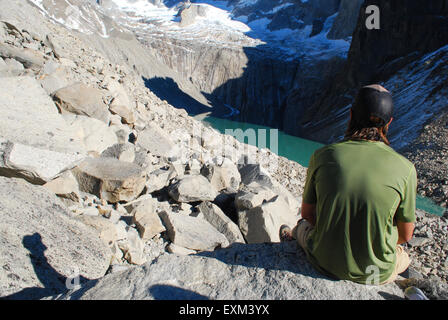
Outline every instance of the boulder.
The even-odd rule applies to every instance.
[[[144,130],[140,132],[135,143],[144,149],[148,150],[152,154],[154,155],[168,158],[173,156],[178,155],[178,150],[176,146],[168,134],[158,126],[153,123],[147,124]]]
[[[118,240],[116,229],[114,224],[106,218],[99,216],[80,215],[78,219],[84,223],[84,224],[93,228],[97,231],[100,239],[107,245],[112,246],[115,241]]]
[[[257,183],[253,183],[242,187],[238,192],[235,197],[235,206],[238,211],[250,210],[251,209],[261,205],[263,202],[268,201],[272,199],[276,196],[276,193],[266,186],[260,185]]]
[[[51,180],[63,171],[71,169],[84,159],[84,155],[77,153],[64,153],[37,148],[4,140],[0,138],[0,175],[5,176],[23,178],[32,183],[37,184],[43,184]]]
[[[295,226],[299,218],[299,217],[291,212],[287,203],[281,197],[277,196],[273,198],[273,199],[247,211],[242,211],[238,212],[238,224],[243,235],[248,243],[280,242],[279,231],[281,225],[285,224],[291,227]]]
[[[135,158],[135,146],[132,144],[127,142],[125,143],[120,143],[112,145],[101,153],[101,157],[106,157],[115,158],[121,161],[130,162],[134,162]]]
[[[97,196],[102,199],[114,203],[121,201],[130,201],[136,199],[140,194],[145,186],[146,176],[143,170],[135,164],[121,161],[111,158],[88,158],[72,170],[77,179],[81,191],[90,193]]]
[[[112,99],[110,103],[109,108],[111,112],[118,115],[122,118],[125,123],[131,124],[136,121],[136,117],[134,111],[135,103],[131,103],[131,99],[130,99],[122,85],[117,81],[110,79],[106,86],[112,96]]]
[[[297,214],[301,203],[301,199],[295,197],[283,186],[279,182],[272,178],[268,172],[262,167],[258,164],[247,164],[240,167],[239,170],[241,177],[241,182],[247,186],[250,185],[257,185],[261,187],[271,189],[273,193],[280,196],[288,205],[291,211],[295,214]]]
[[[204,176],[200,175],[187,175],[169,187],[169,194],[175,201],[180,202],[212,201],[216,198],[217,192],[210,183]]]
[[[79,140],[82,141],[84,148],[89,152],[98,155],[118,142],[118,139],[113,129],[109,127],[103,122],[96,119],[85,116],[69,114],[63,116],[67,123],[67,125],[71,130],[75,131]]]
[[[239,188],[241,180],[240,174],[236,165],[226,158],[225,157],[223,162],[220,166],[210,164],[205,166],[201,169],[201,174],[205,176],[210,182],[215,189],[215,190],[220,191],[224,190],[228,192],[236,192]]]
[[[68,72],[69,72],[66,68],[62,67],[59,67],[55,70],[51,70],[52,72],[47,74],[46,72],[42,77],[39,78],[39,82],[47,93],[47,94],[51,95],[52,94],[58,90],[68,86],[69,84],[68,79],[67,81]]]
[[[186,299],[235,300],[367,300],[404,299],[403,291],[394,283],[380,286],[368,286],[347,281],[336,281],[319,274],[307,260],[305,253],[293,242],[276,244],[235,244],[228,248],[188,256],[166,255],[143,266],[107,276],[78,290],[72,290],[54,298],[67,299],[94,300],[98,299],[113,300],[141,300],[145,299],[160,300]],[[178,308],[171,314],[178,315]]]
[[[133,222],[136,226],[141,238],[144,240],[148,240],[152,238],[156,235],[166,230],[161,221],[156,211],[156,206],[154,203],[155,199],[148,199],[141,202],[134,208],[132,212],[133,218]]]
[[[236,242],[245,243],[243,236],[239,228],[219,207],[214,204],[210,202],[202,202],[197,208],[202,217],[207,221],[221,233],[226,237],[230,244]]]
[[[118,246],[122,251],[124,253],[124,257],[129,263],[139,265],[143,264],[148,260],[144,253],[144,243],[141,239],[136,229],[128,227],[127,230],[127,234],[126,239],[117,241]]]
[[[148,179],[146,184],[147,192],[147,193],[151,193],[162,189],[169,185],[170,180],[175,177],[176,177],[175,171],[171,167],[166,169],[164,168],[160,168],[148,173]]]
[[[15,143],[19,143],[41,149],[67,153],[76,153],[85,154],[85,149],[75,130],[67,125],[62,116],[58,112],[56,107],[47,94],[35,79],[30,77],[10,77],[8,78],[0,78],[0,111],[2,115],[2,122],[0,126],[0,136],[4,139]]]
[[[159,215],[165,225],[169,239],[176,245],[189,249],[196,250],[213,250],[220,247],[225,247],[229,244],[225,236],[217,231],[211,224],[201,218],[193,217],[178,213],[169,213],[165,211],[161,211]]]
[[[110,262],[111,254],[109,249],[99,238],[97,233],[72,217],[58,198],[44,187],[32,185],[21,179],[0,177],[0,253],[2,269],[0,276],[0,297],[8,296],[14,299],[37,299],[66,290],[66,278],[72,276],[75,271],[79,269],[80,280],[101,278],[106,272]]]
[[[81,83],[78,83],[59,89],[52,95],[55,102],[61,113],[71,113],[79,115],[83,115],[97,119],[108,124],[110,115],[107,106],[103,101],[103,93],[98,89],[87,86]]]
[[[0,56],[5,59],[9,58],[17,61],[27,68],[37,69],[41,68],[44,64],[44,57],[42,53],[38,51],[31,49],[27,48],[21,49],[18,48],[5,43],[0,43]]]
[[[58,196],[64,198],[69,199],[78,203],[80,199],[80,193],[78,183],[76,179],[73,175],[71,171],[66,171],[61,173],[58,177],[44,184],[45,189],[46,188]]]

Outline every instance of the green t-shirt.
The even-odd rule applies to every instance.
[[[308,257],[315,266],[323,272],[342,280],[349,280],[361,283],[371,283],[372,275],[378,274],[380,283],[388,279],[395,268],[398,234],[395,219],[404,222],[415,222],[415,210],[417,177],[414,165],[404,157],[382,142],[362,141],[353,141],[349,140],[323,147],[315,152],[310,160],[303,198],[304,203],[316,204],[316,224],[308,240]]]

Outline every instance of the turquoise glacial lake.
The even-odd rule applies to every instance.
[[[211,117],[206,117],[202,120],[223,134],[227,129],[233,130],[240,129],[244,131],[248,129],[253,129],[258,139],[260,134],[262,135],[262,139],[266,141],[266,148],[270,149],[279,155],[297,162],[303,166],[307,167],[311,156],[313,152],[323,146],[324,144],[309,140],[289,135],[278,130],[278,143],[277,150],[271,148],[270,139],[270,132],[271,128],[263,126],[217,118]],[[417,208],[439,216],[443,216],[445,208],[438,206],[430,199],[417,195]],[[238,139],[241,142],[256,145],[257,142],[250,141],[246,138]]]

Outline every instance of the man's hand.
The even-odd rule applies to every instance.
[[[316,222],[316,205],[314,204],[309,204],[302,202],[302,207],[301,212],[302,218],[306,220],[314,227]]]
[[[398,244],[402,244],[407,242],[411,240],[413,236],[415,225],[414,223],[409,223],[405,222],[397,221],[397,226],[399,238],[398,239]]]

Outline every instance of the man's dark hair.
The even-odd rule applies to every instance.
[[[377,126],[371,127],[366,127],[365,124],[361,123],[353,118],[349,123],[348,128],[345,134],[345,140],[362,140],[381,141],[390,146],[389,140],[387,139],[387,135],[388,129],[386,125],[378,127]],[[382,120],[375,116],[371,116],[370,119],[371,122],[381,124]]]

